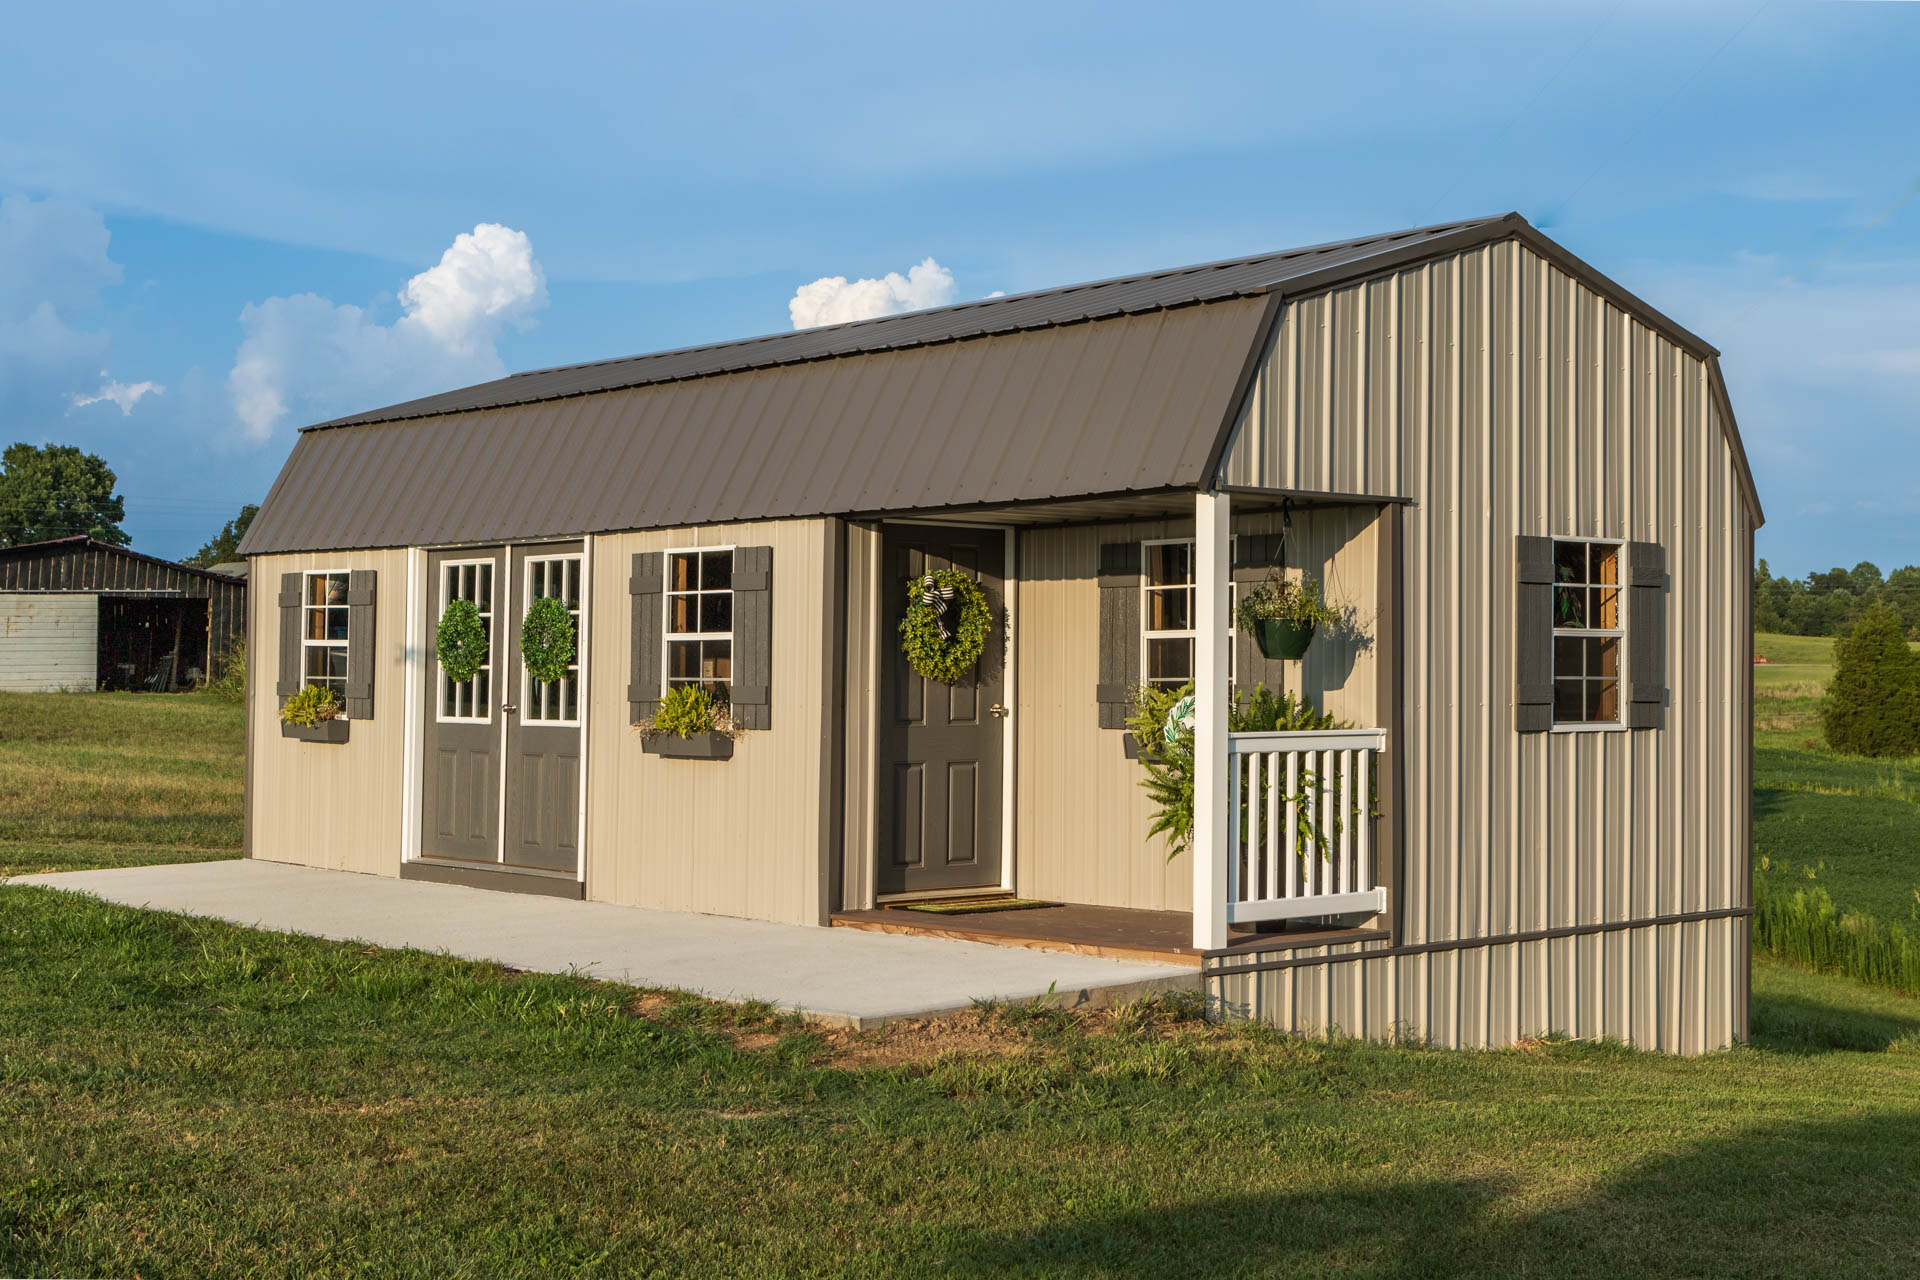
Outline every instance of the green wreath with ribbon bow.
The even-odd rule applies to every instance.
[[[992,610],[976,581],[956,569],[944,569],[906,582],[908,606],[899,626],[902,654],[915,672],[927,679],[951,686],[966,677],[980,658],[993,627]]]
[[[524,618],[521,631],[521,652],[524,666],[533,680],[542,683],[551,683],[564,678],[576,655],[576,627],[570,611],[561,600],[551,597],[540,597],[531,603]]]

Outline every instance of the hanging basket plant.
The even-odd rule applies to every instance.
[[[439,622],[436,635],[436,648],[439,665],[448,678],[459,685],[471,681],[489,657],[489,636],[475,604],[471,600],[457,599],[448,604]]]
[[[951,686],[966,677],[980,658],[993,627],[992,611],[978,584],[959,570],[944,569],[907,581],[908,607],[899,625],[902,653],[913,670],[924,678]]]
[[[576,628],[571,613],[558,598],[542,597],[531,602],[523,621],[520,640],[523,663],[530,677],[536,682],[549,683],[563,679],[576,655]]]
[[[1239,629],[1253,636],[1264,658],[1294,660],[1303,657],[1319,627],[1340,625],[1344,616],[1342,609],[1325,601],[1322,583],[1316,578],[1288,579],[1277,572],[1270,574],[1267,582],[1243,594],[1236,611]]]

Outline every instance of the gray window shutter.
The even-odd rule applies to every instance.
[[[347,717],[351,719],[371,719],[374,714],[374,685],[377,656],[377,572],[372,570],[354,570],[349,573],[347,601],[349,608],[347,675],[345,689]]]
[[[1632,729],[1661,728],[1666,684],[1666,578],[1664,548],[1658,543],[1632,542],[1627,544],[1626,678],[1629,683],[1627,722]]]
[[[631,605],[631,670],[628,694],[631,721],[636,722],[658,711],[663,675],[662,626],[663,552],[645,552],[633,555],[630,583]]]
[[[1521,535],[1516,538],[1516,560],[1515,729],[1520,732],[1544,732],[1552,728],[1553,560],[1553,538]]]
[[[752,730],[771,728],[770,690],[772,633],[771,573],[773,552],[771,547],[737,547],[734,552],[732,584],[733,676],[730,697],[733,720],[740,729]]]
[[[304,575],[298,572],[282,573],[278,600],[279,626],[278,675],[275,693],[282,698],[288,698],[299,692],[303,684],[301,632],[301,611]]]
[[[1231,576],[1241,595],[1265,583],[1270,573],[1284,564],[1285,535],[1281,533],[1241,534],[1237,536]],[[1243,692],[1250,692],[1256,685],[1263,684],[1274,691],[1282,688],[1285,660],[1264,658],[1253,637],[1234,625],[1236,687]]]
[[[1141,682],[1141,608],[1140,577],[1142,566],[1141,544],[1137,541],[1101,544],[1099,583],[1099,656],[1097,694],[1100,728],[1125,730],[1132,707],[1134,694]]]

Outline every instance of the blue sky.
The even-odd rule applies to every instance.
[[[1720,347],[1769,516],[1758,552],[1792,574],[1870,557],[1885,566],[1920,560],[1920,93],[1920,4],[1619,3],[1450,6],[1048,4],[921,6],[572,5],[44,6],[10,15],[0,87],[0,436],[75,443],[104,454],[120,473],[137,547],[184,555],[270,484],[300,424],[513,370],[787,329],[797,289],[826,276],[878,281],[934,258],[933,274],[818,295],[826,307],[960,299],[1514,209]]]

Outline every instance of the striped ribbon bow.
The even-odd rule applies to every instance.
[[[933,610],[936,625],[944,640],[951,640],[952,636],[947,620],[948,603],[954,598],[954,589],[951,585],[937,586],[934,574],[928,574],[923,578],[920,602]]]

